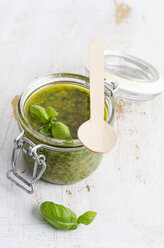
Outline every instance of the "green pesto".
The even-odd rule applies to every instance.
[[[37,121],[31,117],[29,109],[31,104],[36,104],[46,108],[49,106],[53,107],[58,113],[57,120],[62,122],[69,127],[72,135],[73,139],[77,139],[77,131],[79,126],[84,122],[89,119],[90,114],[89,105],[90,107],[89,91],[87,88],[64,82],[65,83],[58,83],[50,84],[49,86],[43,87],[34,92],[26,101],[24,108],[24,113],[25,117],[30,125],[37,130],[40,128],[41,124]],[[49,182],[59,184],[69,184],[75,182],[84,178],[90,175],[98,166],[101,160],[102,155],[94,153],[85,148],[81,150],[71,151],[58,151],[43,149],[38,150],[38,154],[44,154],[46,157],[46,170],[43,175],[42,179]],[[26,153],[24,155],[27,166],[33,169],[34,160]],[[36,144],[40,143],[37,139],[27,133],[24,135]],[[105,108],[104,120],[106,118],[108,109]]]

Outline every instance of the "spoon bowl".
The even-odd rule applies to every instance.
[[[78,131],[78,136],[80,140],[85,146],[85,147],[94,152],[99,153],[105,153],[111,151],[112,149],[115,145],[117,141],[117,135],[115,131],[113,131],[113,127],[106,122],[102,120],[101,122],[92,123],[92,120],[89,120],[87,121],[81,125]],[[82,140],[81,138],[82,136]]]

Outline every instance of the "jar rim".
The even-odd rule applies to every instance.
[[[56,74],[48,74],[37,78],[37,79],[33,80],[29,86],[21,95],[18,102],[18,122],[20,129],[24,128],[24,130],[42,143],[52,146],[63,147],[84,147],[80,141],[79,139],[74,139],[70,141],[66,140],[56,139],[55,138],[46,136],[42,134],[37,131],[29,124],[24,115],[24,105],[31,94],[33,93],[40,88],[41,88],[49,84],[55,83],[59,83],[64,81],[68,83],[69,82],[73,84],[73,83],[77,83],[82,87],[88,88],[89,90],[89,78],[85,76],[77,74],[71,73],[58,73]],[[114,116],[114,103],[113,99],[110,94],[112,92],[110,92],[108,87],[104,86],[105,88],[105,95],[108,99],[109,100],[110,99],[111,104],[110,108],[111,108],[110,114],[108,108],[108,114],[107,123],[112,123]]]

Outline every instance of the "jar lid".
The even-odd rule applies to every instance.
[[[115,51],[105,50],[104,53],[105,80],[107,84],[113,82],[118,82],[118,89],[115,94],[116,97],[119,97],[134,100],[150,100],[161,93],[164,89],[164,83],[157,70],[150,64],[136,57],[130,55]]]

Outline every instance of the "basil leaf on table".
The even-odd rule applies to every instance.
[[[69,127],[68,127],[62,123],[57,121],[53,123],[51,127],[51,132],[53,137],[57,139],[70,140],[72,139],[71,133],[70,132]]]
[[[57,115],[58,117],[58,114],[53,107],[49,106],[46,110],[47,113],[49,117],[49,121],[52,122]]]
[[[88,225],[93,221],[97,214],[96,212],[92,211],[88,211],[82,215],[77,219],[76,214],[71,210],[67,208],[62,205],[56,204],[52,202],[46,201],[41,204],[40,209],[42,216],[52,225],[57,229],[60,230],[72,230],[77,228],[80,223],[83,224]]]
[[[80,223],[83,224],[88,225],[93,221],[97,214],[96,212],[92,211],[88,211],[83,214],[84,215],[79,216],[78,221],[79,225]]]
[[[57,229],[62,230],[72,230],[77,228],[78,226],[76,214],[69,209],[61,205],[56,204],[52,202],[50,202],[46,201],[48,202],[43,202],[40,207],[40,210],[43,217],[52,225]]]
[[[40,133],[47,136],[51,136],[51,130],[50,129],[52,125],[53,124],[49,123],[45,125],[40,128],[39,131]]]
[[[44,124],[49,122],[49,117],[45,109],[42,107],[38,105],[33,104],[33,105],[30,106],[30,113],[33,118],[37,119],[40,123]]]

